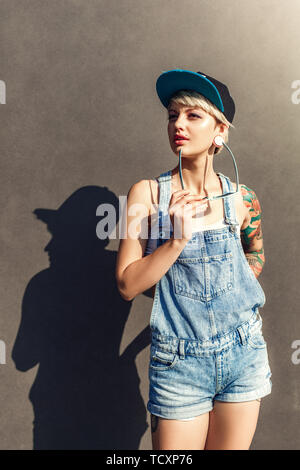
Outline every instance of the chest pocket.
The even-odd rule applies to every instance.
[[[233,257],[232,252],[225,252],[225,253],[208,256],[193,258],[182,257],[177,259],[173,265],[173,274],[174,290],[176,294],[193,299],[201,301],[207,301],[233,290],[234,286]]]

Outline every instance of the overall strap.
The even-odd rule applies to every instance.
[[[235,194],[231,194],[223,198],[224,204],[224,213],[225,223],[231,226],[231,231],[236,231],[239,224],[236,216],[235,203]],[[230,179],[222,173],[218,172],[217,174],[219,175],[222,183],[222,188],[223,194],[225,193],[234,191],[234,188]]]
[[[171,180],[172,174],[171,170],[163,173],[158,177],[159,191],[159,195],[158,216],[159,228],[157,245],[160,246],[162,238],[168,238],[172,232],[172,228],[171,223],[168,212],[169,204],[171,196]]]
[[[169,203],[171,195],[171,170],[168,171],[163,173],[158,177],[159,187],[159,209],[165,214],[168,210]]]

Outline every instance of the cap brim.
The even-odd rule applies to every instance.
[[[171,97],[176,92],[180,90],[192,90],[196,91],[204,96],[217,106],[217,107],[222,113],[224,109],[221,97],[217,89],[213,83],[205,77],[195,72],[179,69],[176,69],[164,72],[158,77],[156,84],[156,91],[163,106],[167,108]]]
[[[33,211],[33,214],[35,214],[37,218],[47,224],[51,224],[50,223],[55,221],[57,217],[57,210],[47,209],[38,208]]]

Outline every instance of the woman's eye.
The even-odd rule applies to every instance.
[[[194,113],[190,113],[189,117],[190,116],[197,117],[197,118],[201,118],[202,117]],[[176,118],[176,116],[174,115],[169,115],[167,119],[170,120],[174,118]]]

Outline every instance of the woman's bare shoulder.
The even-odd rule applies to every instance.
[[[128,194],[128,198],[134,202],[139,202],[147,205],[149,209],[149,213],[153,213],[153,205],[157,204],[158,198],[159,187],[158,182],[158,177],[151,179],[144,179],[140,180],[133,184],[129,190]]]

